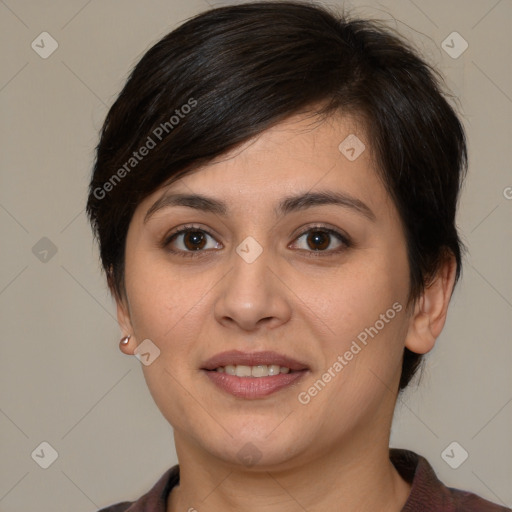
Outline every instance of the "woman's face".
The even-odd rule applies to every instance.
[[[239,464],[251,460],[267,467],[303,462],[347,449],[359,450],[380,439],[386,444],[401,368],[401,360],[411,319],[405,308],[409,287],[409,271],[404,234],[396,209],[374,169],[365,132],[349,118],[335,118],[313,125],[310,119],[296,115],[230,153],[146,198],[137,208],[127,235],[125,277],[127,302],[118,309],[123,328],[138,343],[145,341],[142,370],[155,402],[174,430],[178,450],[185,445],[207,457]],[[161,200],[176,195],[204,197],[177,202]],[[233,354],[208,363],[212,357],[230,351],[240,352],[238,360]],[[297,370],[286,374],[280,367],[294,366],[283,358],[295,360]],[[249,358],[259,352],[275,352],[268,356]],[[232,366],[217,372],[210,366]],[[172,236],[185,226],[190,231]],[[366,145],[365,150],[353,135]]]

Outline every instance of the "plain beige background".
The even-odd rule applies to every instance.
[[[83,210],[99,127],[133,65],[152,44],[187,18],[221,2],[198,0],[109,1],[91,0],[44,1],[0,0],[0,23],[2,62],[0,85],[2,168],[0,194],[1,257],[0,278],[1,343],[0,372],[0,512],[57,511],[90,512],[117,501],[138,499],[176,460],[171,430],[148,393],[137,358],[123,356],[118,349],[119,332],[113,305],[99,269],[98,254]],[[445,484],[470,490],[496,502],[512,506],[512,373],[512,319],[511,225],[512,197],[511,149],[512,79],[512,0],[354,1],[344,3],[357,14],[385,20],[413,40],[426,57],[444,73],[449,87],[459,98],[469,142],[470,169],[457,222],[469,251],[462,280],[452,300],[448,323],[428,361],[419,389],[411,389],[398,403],[391,445],[412,449],[427,457]],[[440,455],[455,440],[470,456],[455,470]],[[457,59],[443,50],[442,42],[456,30],[469,46]],[[52,48],[44,31],[59,43],[56,51],[44,59],[30,46],[45,37],[45,52]],[[47,470],[37,464],[52,451],[41,442],[48,442],[59,456]],[[451,47],[461,50],[463,42],[457,35]]]

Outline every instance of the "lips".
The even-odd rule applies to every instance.
[[[203,363],[201,369],[210,382],[214,384],[217,388],[237,398],[249,400],[262,399],[281,390],[289,387],[301,380],[309,373],[309,367],[304,363],[288,356],[271,351],[264,351],[249,353],[235,350],[217,354]],[[267,371],[269,376],[264,376]]]
[[[292,371],[296,371],[309,370],[308,366],[304,363],[279,353],[271,351],[264,351],[249,353],[235,350],[220,353],[214,356],[203,363],[201,369],[212,371],[220,367],[243,365],[246,366],[273,365],[277,365],[288,368]]]

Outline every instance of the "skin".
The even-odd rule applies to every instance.
[[[402,224],[393,203],[377,175],[366,135],[355,119],[337,116],[318,122],[299,114],[278,124],[242,146],[147,197],[136,209],[126,238],[125,297],[117,299],[118,317],[123,333],[132,337],[123,351],[131,356],[138,344],[149,337],[161,353],[150,366],[142,366],[147,385],[162,414],[173,427],[181,479],[168,498],[167,511],[230,511],[400,511],[411,489],[389,462],[388,445],[404,346],[420,354],[431,350],[443,327],[454,282],[455,261],[448,258],[431,285],[410,309],[405,309],[409,287],[409,270]],[[234,349],[245,351],[274,350],[308,364],[309,371],[300,382],[262,399],[250,400],[233,397],[214,386],[200,368],[214,354]],[[319,379],[365,328],[370,327],[397,301],[404,307],[306,406],[296,397]],[[375,214],[374,222],[353,209],[336,205],[320,205],[276,217],[274,207],[284,196],[321,190],[344,192],[364,202]],[[229,212],[224,216],[179,205],[159,209],[144,223],[146,212],[164,194],[170,192],[205,194],[225,202]],[[173,230],[190,223],[208,233],[202,251],[191,251],[194,242],[180,234],[166,249],[159,245]],[[349,134],[356,134],[367,146],[355,161],[349,161],[337,148]],[[250,265],[234,250],[249,235],[261,245],[263,253]],[[333,235],[324,244],[311,240],[319,223],[348,235],[353,244],[346,246]],[[243,465],[237,453],[249,442],[261,457],[254,466]],[[186,252],[191,258],[171,253],[169,249]]]

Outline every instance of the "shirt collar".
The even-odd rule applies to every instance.
[[[474,511],[509,510],[492,504],[473,494],[446,487],[437,477],[433,469],[425,458],[409,450],[391,448],[390,453],[390,460],[403,479],[411,485],[411,492],[401,512],[414,512],[428,510],[432,510],[450,512],[459,510],[457,503],[470,505],[476,507],[468,509]],[[179,465],[175,465],[167,470],[152,488],[152,489],[135,502],[131,503],[121,503],[116,506],[107,508],[102,512],[166,512],[168,497],[173,488],[179,484]]]

